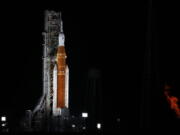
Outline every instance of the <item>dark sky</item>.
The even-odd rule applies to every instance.
[[[58,11],[62,11],[64,26],[64,30],[66,38],[66,50],[68,58],[67,61],[70,68],[70,94],[72,110],[77,113],[81,112],[82,106],[83,91],[86,87],[87,71],[93,67],[100,69],[103,74],[103,110],[106,121],[114,122],[113,118],[120,115],[125,127],[129,123],[129,127],[136,127],[138,122],[140,101],[141,97],[142,79],[144,68],[144,60],[145,46],[147,45],[146,34],[147,36],[148,6],[147,2],[140,2],[112,4],[108,3],[87,3],[65,4],[60,1],[56,2],[46,3],[39,5],[32,3],[23,3],[22,6],[15,6],[6,10],[1,10],[1,90],[0,99],[1,113],[6,112],[12,117],[22,115],[26,109],[32,109],[35,105],[41,95],[42,85],[42,45],[43,39],[41,34],[43,31],[43,14],[46,9]],[[179,58],[179,52],[178,48],[179,40],[179,22],[178,17],[179,9],[173,4],[164,3],[168,8],[163,7],[154,2],[153,11],[152,26],[153,40],[154,48],[153,57],[157,60],[154,65],[153,73],[158,74],[158,84],[157,95],[155,89],[149,99],[155,99],[152,103],[153,107],[151,116],[153,125],[156,125],[156,118],[160,118],[160,125],[165,121],[163,117],[171,122],[171,118],[175,119],[172,113],[163,113],[168,110],[161,92],[158,88],[161,88],[165,79],[174,83],[175,87],[179,88],[178,82],[179,80],[179,68],[178,64]],[[159,112],[157,116],[155,112]]]

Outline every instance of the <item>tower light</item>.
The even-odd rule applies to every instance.
[[[82,115],[83,118],[87,118],[88,117],[88,113],[87,112],[83,112]]]
[[[4,116],[2,116],[1,119],[1,121],[5,122],[6,121],[6,117]]]
[[[97,123],[97,129],[99,129],[100,131],[101,127],[101,123]]]

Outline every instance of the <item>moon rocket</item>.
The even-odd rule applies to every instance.
[[[62,28],[62,20],[61,22],[61,28],[60,33],[58,38],[59,42],[58,45],[57,50],[53,72],[53,99],[54,97],[53,104],[53,114],[56,115],[60,115],[63,108],[68,108],[69,104],[68,106],[69,86],[69,69],[67,63],[66,65],[66,60],[67,56],[65,50],[64,41],[65,43],[65,37]]]
[[[49,117],[54,116],[65,116],[69,115],[69,84],[69,69],[67,64],[66,63],[66,57],[67,59],[65,48],[65,36],[63,30],[63,24],[61,16],[61,13],[56,12],[52,11],[47,11],[45,14],[45,32],[43,33],[44,37],[43,52],[43,93],[39,103],[38,103],[33,112],[33,114],[37,114],[45,111],[45,115]]]
[[[39,100],[33,111],[29,110],[28,111],[28,119],[26,116],[25,118],[22,125],[26,130],[32,130],[32,129],[41,131],[43,129],[49,131],[58,131],[62,132],[64,130],[65,122],[70,117],[69,106],[69,69],[66,60],[67,57],[65,49],[65,36],[63,30],[63,24],[61,16],[61,12],[50,11],[46,10],[48,11],[45,11],[45,20],[43,36],[44,36],[43,50],[42,65],[42,80],[43,84],[42,91],[42,95]]]

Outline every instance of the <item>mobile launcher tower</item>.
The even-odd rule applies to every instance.
[[[66,60],[65,43],[64,45],[65,40],[65,36],[63,32],[63,23],[61,17],[61,13],[52,11],[45,11],[45,32],[43,32],[44,39],[43,50],[43,93],[41,98],[39,102],[33,111],[27,109],[25,118],[22,123],[23,130],[28,131],[33,131],[62,132],[67,131],[70,125],[69,102],[69,71],[67,63],[66,65]]]

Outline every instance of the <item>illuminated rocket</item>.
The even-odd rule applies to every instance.
[[[65,48],[65,36],[63,30],[63,23],[60,12],[50,11],[45,11],[45,18],[44,22],[45,22],[43,35],[44,37],[43,49],[42,68],[42,75],[43,81],[42,79],[43,86],[42,95],[38,103],[33,110],[27,110],[25,117],[22,121],[22,128],[26,131],[43,131],[62,132],[66,130],[68,131],[69,124],[71,124],[70,121],[71,116],[69,112],[69,69],[66,63],[66,57],[67,59]]]
[[[33,111],[33,115],[36,116],[36,114],[40,114],[44,116],[67,116],[69,113],[69,82],[69,71],[68,66],[66,63],[66,58],[67,58],[65,50],[65,36],[63,30],[63,24],[60,12],[49,11],[45,11],[45,32],[43,32],[44,37],[43,52],[43,93],[41,98],[38,104]]]
[[[68,108],[69,104],[68,106],[69,86],[69,69],[67,64],[66,63],[66,55],[64,43],[65,41],[65,36],[63,32],[63,24],[61,19],[61,24],[60,31],[58,39],[59,43],[58,44],[56,58],[54,67],[53,72],[53,98],[54,96],[53,105],[53,114],[56,115],[60,115],[63,108]]]

